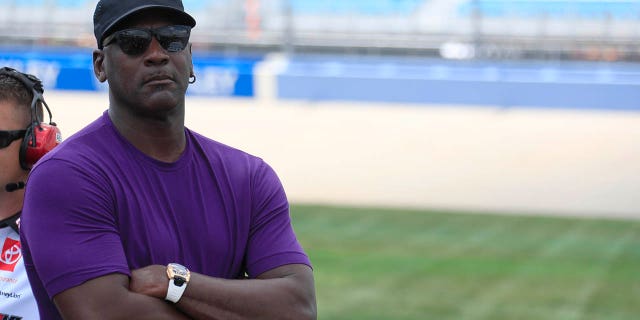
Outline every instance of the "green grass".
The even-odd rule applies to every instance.
[[[313,261],[320,320],[396,319],[517,319],[608,320],[637,319],[640,315],[640,221],[620,221],[612,220],[430,212],[424,211],[329,207],[325,206],[292,205],[293,224],[299,239]]]

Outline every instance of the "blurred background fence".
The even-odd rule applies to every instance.
[[[624,110],[637,109],[640,96],[640,1],[623,0],[271,0],[184,0],[185,7],[199,22],[192,35],[195,56],[194,62],[200,81],[189,90],[191,94],[215,96],[269,97],[321,101],[333,100],[482,105],[620,109]],[[97,0],[0,0],[0,62],[42,76],[50,88],[66,90],[101,90],[105,87],[94,81],[89,53],[95,46],[92,30],[92,14]],[[273,58],[272,53],[283,53],[284,58]]]
[[[264,52],[281,51],[419,55],[442,56],[449,58],[502,58],[521,59],[526,58],[634,61],[639,59],[638,44],[640,37],[640,2],[633,0],[323,0],[184,0],[185,8],[197,18],[198,26],[193,33],[193,41],[198,47],[229,52],[250,50]],[[89,45],[93,44],[91,19],[96,0],[0,0],[0,42]]]

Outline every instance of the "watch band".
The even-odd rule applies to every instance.
[[[178,286],[174,283],[174,279],[169,279],[169,282],[167,294],[165,299],[174,303],[177,303],[182,296],[187,286],[187,282],[181,284],[183,285]]]
[[[182,296],[185,290],[190,279],[190,271],[184,266],[180,264],[174,263],[169,263],[167,266],[167,275],[169,280],[167,292],[165,299],[174,303],[178,302]]]

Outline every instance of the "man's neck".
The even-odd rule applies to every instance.
[[[0,220],[2,220],[10,217],[22,210],[22,207],[24,195],[24,190],[19,190],[12,193],[8,193],[3,190],[0,193]]]
[[[173,162],[177,160],[184,150],[186,143],[186,138],[184,132],[184,115],[167,118],[166,121],[155,119],[145,119],[130,117],[124,117],[114,110],[110,109],[109,115],[112,122],[120,134],[139,150],[149,156],[160,161],[167,162]]]

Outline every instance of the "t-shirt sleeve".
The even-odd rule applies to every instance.
[[[279,179],[273,169],[261,160],[252,178],[252,212],[250,232],[246,258],[249,277],[256,277],[262,273],[277,267],[288,264],[305,264],[311,267],[310,261],[297,239],[292,226],[289,211],[289,206],[285,192]]]
[[[28,243],[32,266],[50,298],[62,291],[81,284],[91,279],[113,273],[121,273],[129,275],[129,270],[118,232],[116,218],[113,212],[113,201],[105,180],[95,168],[83,168],[62,160],[50,159],[38,164],[31,173],[27,185],[24,208],[21,220],[21,235]]]

